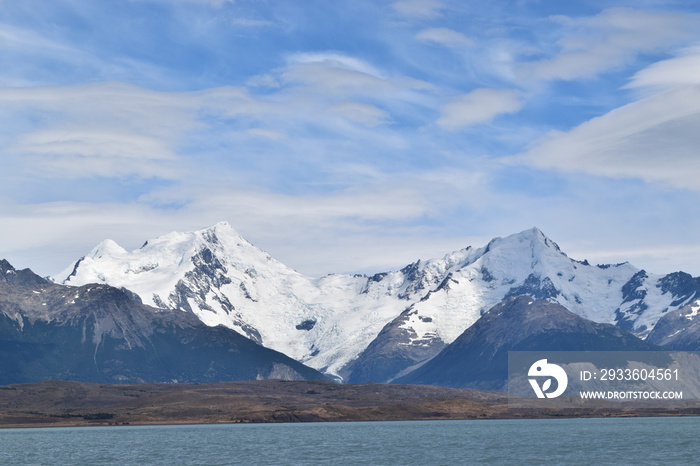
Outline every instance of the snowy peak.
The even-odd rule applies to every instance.
[[[226,221],[221,221],[209,227],[202,230],[203,231],[210,231],[233,235],[236,236],[240,236],[234,228]]]
[[[495,238],[486,246],[483,252],[483,256],[488,256],[490,261],[495,268],[508,267],[508,263],[512,263],[514,258],[518,258],[518,261],[530,266],[530,268],[534,267],[538,264],[550,261],[558,262],[564,260],[569,261],[568,256],[562,252],[558,245],[537,228],[533,228],[504,238]]]
[[[140,249],[130,254],[136,254],[151,255],[174,258],[179,256],[182,260],[186,260],[191,256],[205,248],[221,249],[227,246],[254,248],[251,244],[244,239],[226,222],[221,222],[207,228],[190,232],[174,232],[146,241]]]
[[[311,299],[308,294],[318,293],[312,285],[312,280],[287,267],[244,239],[225,221],[203,229],[186,233],[174,232],[146,241],[141,248],[128,252],[108,241],[103,242],[89,255],[77,262],[70,273],[64,272],[61,277],[64,284],[79,285],[90,283],[104,283],[130,290],[140,296],[144,303],[156,307],[183,311],[194,314],[206,324],[212,326],[223,325],[235,330],[256,342],[288,353],[299,359],[310,352],[307,348],[295,349],[289,345],[298,341],[295,325],[317,318],[309,315]]]
[[[72,267],[60,274],[57,281],[72,285],[80,285],[88,283],[108,283],[115,286],[128,288],[141,296],[147,304],[158,306],[169,306],[167,302],[177,283],[199,266],[211,269],[219,269],[226,274],[230,267],[250,271],[271,266],[286,271],[286,267],[274,260],[266,253],[245,240],[226,222],[220,222],[210,227],[191,232],[174,232],[146,241],[142,247],[130,252],[121,247],[111,240],[105,240]]]
[[[433,292],[448,288],[455,275],[464,270],[469,270],[470,280],[474,279],[473,270],[478,270],[481,279],[488,282],[495,279],[496,274],[513,283],[526,280],[535,270],[538,275],[548,273],[547,267],[534,267],[538,264],[565,263],[573,262],[560,249],[557,244],[552,241],[536,227],[504,238],[495,238],[487,246],[477,249],[469,247],[450,253],[439,259],[419,260],[395,272],[376,274],[370,278],[370,282],[376,282],[375,288],[382,288],[389,292],[394,289],[399,289],[397,296],[403,299],[425,299]],[[385,288],[389,281],[393,284]]]
[[[489,242],[489,245],[494,245],[500,243],[511,243],[513,242],[523,244],[528,243],[534,247],[535,245],[539,244],[556,249],[558,251],[560,251],[560,247],[549,238],[537,227],[534,227],[508,236],[504,238],[499,237],[495,238]]]
[[[89,253],[87,257],[94,259],[104,257],[102,256],[114,257],[126,254],[128,252],[114,241],[110,239],[106,239],[99,244]]]
[[[238,248],[244,247],[247,248],[254,248],[254,246],[238,234],[239,233],[226,222],[220,222],[204,229],[184,234],[196,245],[200,247],[212,247],[219,248],[228,246]],[[175,232],[170,234],[176,237],[183,234]],[[163,237],[166,241],[171,239],[167,237]]]

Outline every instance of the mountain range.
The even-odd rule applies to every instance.
[[[209,327],[230,329],[262,347],[273,350],[343,382],[387,382],[397,380],[470,386],[470,380],[445,381],[435,374],[447,371],[448,355],[459,347],[473,352],[478,345],[491,345],[500,351],[518,343],[506,329],[518,325],[515,308],[536,314],[545,303],[555,304],[579,320],[573,325],[571,316],[558,312],[535,321],[549,332],[568,325],[613,340],[609,348],[658,347],[685,349],[698,348],[698,323],[694,320],[700,308],[700,280],[680,271],[666,275],[652,275],[627,263],[596,265],[570,258],[536,227],[504,238],[497,238],[480,248],[467,247],[436,259],[419,260],[400,269],[371,275],[333,274],[318,278],[308,277],[289,268],[244,239],[224,221],[206,229],[185,233],[174,232],[145,242],[141,248],[130,252],[107,239],[52,280],[56,283],[71,286],[103,285],[128,290],[160,315],[194,316]],[[503,341],[497,344],[480,340],[492,326]],[[513,299],[525,295],[538,305],[513,305]],[[444,368],[430,372],[441,360]],[[530,341],[546,341],[542,335]]]

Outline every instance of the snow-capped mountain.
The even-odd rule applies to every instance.
[[[405,374],[419,364],[432,357],[478,320],[481,315],[504,299],[512,296],[525,295],[558,303],[582,317],[595,322],[614,324],[643,338],[666,312],[677,309],[700,295],[700,285],[687,274],[677,273],[664,276],[653,276],[627,263],[595,266],[571,259],[538,229],[534,228],[505,238],[496,238],[483,248],[462,250],[462,260],[447,268],[438,283],[385,327],[378,336],[358,357],[345,367],[342,374],[346,380],[353,382],[365,381],[384,382]],[[432,260],[424,265],[428,268],[441,260]],[[414,268],[421,269],[420,261]]]
[[[280,351],[312,367],[354,381],[387,381],[432,357],[472,325],[484,312],[510,296],[525,295],[557,302],[578,315],[595,322],[615,324],[644,338],[664,313],[682,307],[700,295],[698,281],[683,273],[655,277],[627,263],[595,266],[568,258],[553,241],[535,228],[504,238],[496,238],[483,248],[467,247],[438,259],[420,260],[397,271],[368,276],[352,275],[329,275],[315,280],[285,266],[238,235],[226,222],[191,233],[172,233],[146,242],[142,248],[129,252],[107,239],[56,279],[65,284],[105,283],[135,291],[148,305],[192,312],[208,325],[223,324],[274,350]]]
[[[4,260],[0,261],[0,385],[36,382],[52,379],[76,380],[97,383],[154,382],[212,382],[269,378],[323,380],[324,375],[278,352],[262,347],[229,328],[207,326],[193,314],[160,310],[144,305],[138,297],[129,291],[102,284],[90,284],[79,287],[62,286],[43,279],[28,269],[17,270]]]
[[[515,296],[503,300],[486,313],[435,357],[407,375],[396,380],[397,383],[441,385],[461,388],[465,387],[492,390],[508,390],[508,351],[641,351],[660,350],[655,346],[643,341],[613,325],[593,322],[575,314],[560,305],[546,301],[537,301],[528,296]]]
[[[194,313],[209,326],[225,325],[268,347],[284,353],[315,368],[334,374],[368,345],[382,327],[420,296],[420,291],[409,290],[400,272],[386,275],[382,280],[362,276],[332,275],[317,279],[304,276],[277,261],[241,237],[227,223],[223,222],[203,230],[187,233],[173,233],[148,241],[138,250],[128,252],[109,239],[104,241],[62,274],[60,281],[65,284],[107,283],[113,286],[127,288],[140,296],[145,303],[156,307],[178,309]]]

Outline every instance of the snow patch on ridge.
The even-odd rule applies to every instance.
[[[691,312],[685,315],[685,318],[689,320],[694,320],[699,314],[700,316],[700,303],[696,303],[695,305],[691,306]]]

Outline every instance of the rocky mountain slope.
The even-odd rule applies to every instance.
[[[647,338],[650,343],[660,345],[669,350],[692,351],[700,351],[700,302],[696,302],[678,310],[667,313],[661,318]]]
[[[574,314],[559,304],[535,300],[528,296],[509,297],[494,307],[431,360],[408,374],[397,379],[396,383],[439,385],[460,388],[464,387],[491,390],[506,390],[508,377],[508,351],[643,351],[660,350],[660,348],[641,340],[613,325],[596,323]]]

